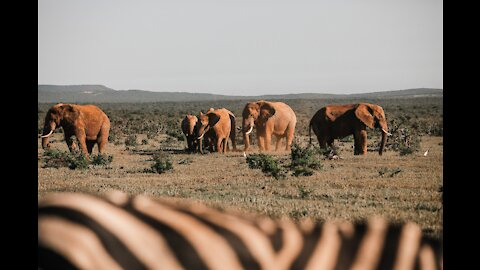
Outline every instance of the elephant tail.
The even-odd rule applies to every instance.
[[[311,135],[312,125],[312,121],[310,121],[309,126],[309,145],[313,144],[312,143]]]

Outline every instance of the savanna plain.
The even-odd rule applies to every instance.
[[[187,153],[186,141],[181,131],[180,122],[187,113],[198,115],[200,111],[206,112],[210,108],[227,108],[236,115],[236,127],[242,127],[242,110],[246,103],[254,100],[234,101],[140,103],[107,103],[97,104],[111,119],[109,142],[105,150],[106,162],[95,165],[73,166],[66,158],[68,150],[61,129],[57,130],[50,139],[50,150],[44,151],[38,138],[38,195],[39,199],[52,192],[81,192],[93,194],[102,194],[111,190],[120,190],[131,195],[142,194],[156,198],[188,199],[218,208],[266,215],[276,218],[287,216],[295,219],[310,218],[319,221],[336,218],[354,221],[378,215],[395,222],[413,221],[419,224],[427,235],[440,238],[443,232],[443,97],[417,97],[407,98],[364,99],[360,100],[344,99],[280,100],[290,105],[297,115],[297,123],[294,142],[301,150],[309,148],[308,124],[314,113],[322,107],[331,104],[344,104],[360,102],[374,103],[384,108],[392,135],[388,139],[385,151],[382,156],[378,155],[381,131],[368,129],[368,152],[365,156],[353,155],[353,136],[334,141],[336,148],[329,151],[319,151],[317,138],[312,133],[313,151],[318,166],[313,170],[311,175],[294,175],[290,169],[292,154],[284,150],[264,152],[280,169],[283,177],[276,177],[267,171],[250,167],[247,159],[258,154],[255,134],[251,151],[244,157],[242,136],[239,129],[236,133],[238,152],[216,153]],[[46,112],[53,104],[38,103],[38,134],[42,132]],[[166,170],[153,170],[160,160]]]

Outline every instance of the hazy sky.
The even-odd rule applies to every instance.
[[[38,0],[38,84],[102,84],[117,90],[138,89],[154,91],[180,91],[243,95],[278,94],[307,92],[328,93],[353,93],[425,87],[443,88],[443,1],[429,0],[384,0],[278,1],[246,0],[240,1],[182,0],[170,1]]]

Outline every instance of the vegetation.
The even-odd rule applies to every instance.
[[[291,152],[257,152],[255,129],[253,133],[252,148],[245,159],[242,152],[212,153],[202,155],[185,152],[186,143],[181,135],[180,123],[186,113],[197,114],[210,108],[228,108],[237,116],[236,125],[241,128],[241,112],[247,100],[231,101],[210,101],[179,103],[171,102],[132,104],[96,104],[107,113],[111,121],[110,140],[105,151],[109,156],[95,157],[96,147],[91,161],[83,170],[82,159],[73,159],[66,145],[60,128],[50,138],[51,149],[44,151],[41,147],[41,139],[38,140],[38,194],[40,198],[49,193],[63,191],[84,192],[97,194],[116,189],[132,194],[143,194],[155,197],[166,197],[185,198],[203,202],[213,207],[233,208],[248,212],[255,212],[273,217],[311,218],[317,220],[336,218],[351,220],[359,220],[374,215],[381,215],[393,221],[411,220],[420,224],[425,232],[439,238],[443,232],[442,214],[443,176],[443,98],[370,99],[319,99],[285,100],[295,111],[297,118],[295,142]],[[361,101],[380,104],[385,110],[390,132],[384,154],[380,157],[377,152],[381,137],[380,130],[368,130],[369,151],[366,156],[353,156],[353,136],[335,141],[335,149],[319,150],[316,138],[312,137],[313,145],[308,147],[308,123],[313,114],[322,107],[329,104],[347,104]],[[38,132],[42,132],[45,113],[52,104],[39,103]],[[241,132],[236,132],[238,148],[243,149]],[[250,169],[247,159],[259,169]],[[422,155],[428,149],[428,156]]]
[[[303,175],[308,176],[312,175],[315,170],[319,170],[322,168],[322,164],[320,162],[320,153],[311,147],[307,147],[303,148],[297,144],[293,144],[291,151],[291,163],[290,168],[293,172],[292,175],[297,176]]]
[[[285,175],[284,170],[280,164],[277,159],[270,155],[264,154],[252,154],[247,156],[246,160],[250,169],[260,169],[266,174],[272,176],[277,179],[284,178],[285,178]]]
[[[160,174],[165,172],[169,170],[173,170],[173,165],[171,160],[166,153],[158,153],[153,155],[153,159],[154,163],[151,167],[150,170],[146,170],[146,172],[152,172]]]

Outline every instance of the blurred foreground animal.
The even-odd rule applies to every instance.
[[[384,219],[374,218],[365,223],[331,222],[317,223],[307,220],[296,223],[288,219],[274,220],[266,217],[215,210],[200,204],[175,203],[167,200],[154,200],[144,196],[130,197],[120,192],[113,192],[104,197],[75,193],[57,193],[49,195],[38,203],[38,266],[42,269],[207,269],[270,269],[274,270],[295,269],[443,269],[442,242],[422,236],[419,226],[412,223],[397,225],[388,224]]]

